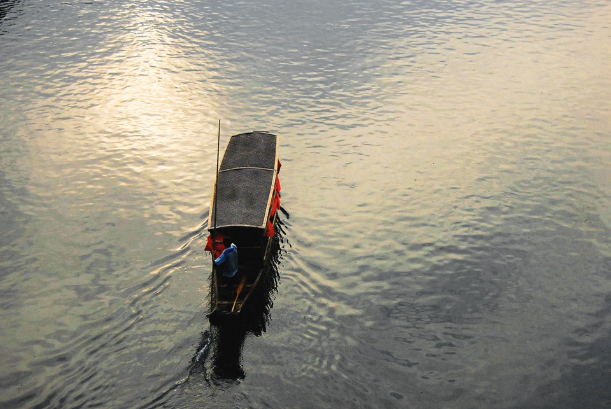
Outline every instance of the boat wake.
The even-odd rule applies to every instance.
[[[266,330],[271,318],[271,311],[274,297],[277,291],[279,279],[279,268],[285,249],[285,245],[290,245],[285,237],[287,224],[282,218],[278,217],[276,225],[276,233],[272,241],[270,255],[259,285],[253,293],[248,308],[236,315],[230,320],[223,321],[223,325],[214,325],[214,320],[210,320],[211,324],[208,330],[203,331],[189,369],[189,376],[197,373],[203,375],[206,381],[214,383],[221,380],[240,380],[246,377],[241,365],[243,344],[248,335],[261,336]],[[288,220],[289,214],[285,209],[281,208],[283,214]]]

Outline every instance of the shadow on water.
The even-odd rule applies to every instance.
[[[282,257],[286,225],[279,216],[277,223],[276,234],[272,240],[272,245],[269,258],[266,264],[263,276],[252,294],[247,306],[234,320],[225,322],[221,325],[211,325],[210,329],[203,332],[189,371],[189,376],[195,373],[201,373],[209,384],[224,380],[232,380],[236,381],[244,379],[246,375],[241,365],[244,342],[248,335],[260,336],[264,333],[271,318],[271,310],[273,306],[273,299],[278,287],[280,261]],[[288,213],[281,208],[284,215],[288,218]]]

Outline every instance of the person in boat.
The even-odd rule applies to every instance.
[[[224,277],[226,281],[230,284],[235,284],[235,280],[238,269],[238,255],[237,246],[232,243],[232,239],[229,237],[225,237],[223,240],[223,244],[225,248],[224,252],[213,262],[218,266]]]

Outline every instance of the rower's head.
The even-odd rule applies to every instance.
[[[232,243],[232,239],[229,237],[224,237],[223,240],[223,245],[227,248],[229,248],[230,247]]]

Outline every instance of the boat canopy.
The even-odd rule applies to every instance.
[[[276,135],[265,132],[252,132],[236,135],[231,137],[221,163],[218,175],[218,179],[213,193],[208,228],[210,230],[232,227],[248,227],[266,229],[268,216],[278,170],[277,146],[278,142]],[[216,209],[214,209],[217,192]]]

